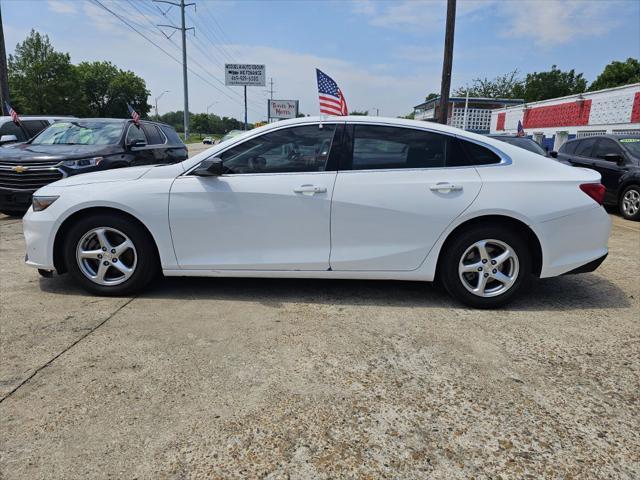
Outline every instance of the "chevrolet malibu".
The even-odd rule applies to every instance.
[[[452,296],[472,307],[491,308],[503,305],[524,289],[532,276],[545,277],[594,271],[606,257],[610,220],[601,205],[604,193],[597,171],[573,168],[507,143],[440,125],[407,120],[358,117],[308,117],[276,123],[252,130],[180,163],[90,173],[57,181],[38,190],[23,221],[27,249],[26,262],[44,274],[68,272],[83,288],[97,295],[127,295],[148,285],[160,272],[166,276],[271,277],[440,281]]]

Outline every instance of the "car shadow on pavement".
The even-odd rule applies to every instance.
[[[461,305],[449,297],[442,287],[432,283],[400,281],[292,279],[242,278],[200,278],[171,277],[160,279],[140,295],[141,298],[173,299],[182,301],[195,300],[218,300],[244,302],[256,302],[276,308],[288,303],[302,303],[336,305],[348,305],[438,308],[457,308]],[[505,308],[516,311],[550,311],[586,308],[596,309],[629,307],[630,303],[626,293],[614,283],[596,274],[573,275],[533,281],[530,289],[522,294]],[[46,292],[64,295],[90,295],[73,283],[68,275],[56,276],[50,279],[40,278],[40,288]]]

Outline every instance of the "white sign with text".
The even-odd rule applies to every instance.
[[[264,64],[225,64],[225,84],[228,86],[266,86],[266,69]]]
[[[298,114],[298,100],[268,100],[268,117],[276,119],[285,119],[296,118]]]

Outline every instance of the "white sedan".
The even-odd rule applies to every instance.
[[[145,287],[160,271],[166,276],[278,277],[441,281],[452,296],[470,306],[487,308],[502,305],[523,290],[530,278],[593,271],[606,257],[611,221],[601,205],[604,192],[598,172],[570,167],[500,141],[440,125],[408,120],[359,117],[308,117],[273,124],[244,133],[178,164],[113,170],[74,176],[38,189],[24,221],[28,264],[46,274],[67,272],[88,291],[101,295],[125,295]]]

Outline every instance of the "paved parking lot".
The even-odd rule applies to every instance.
[[[24,250],[20,221],[0,216],[0,478],[294,478],[525,478],[640,478],[640,226],[615,217],[609,258],[596,273],[537,281],[529,294],[502,311],[475,311],[459,307],[434,286],[405,282],[214,279],[165,279],[145,294],[132,298],[97,298],[83,293],[64,276],[43,279],[22,264]]]

